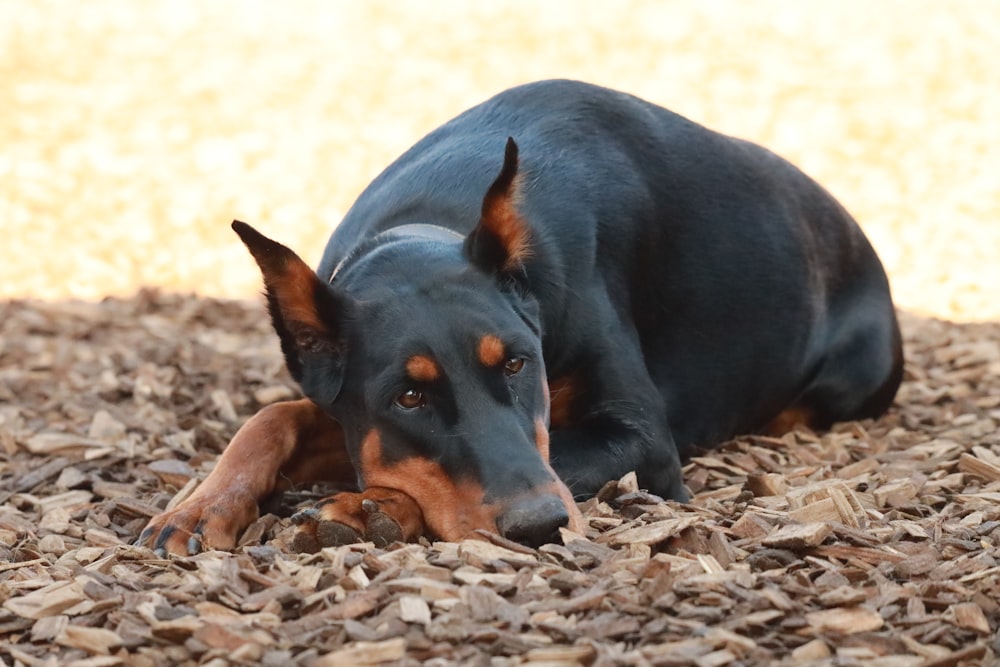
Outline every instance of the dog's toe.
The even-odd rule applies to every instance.
[[[316,530],[316,536],[321,547],[340,546],[357,543],[361,541],[361,535],[355,530],[346,524],[335,521],[320,521]]]
[[[298,553],[315,553],[319,551],[321,547],[316,537],[315,533],[307,530],[296,530],[292,538],[291,545],[292,550]]]
[[[290,521],[297,527],[291,543],[293,550],[302,553],[313,553],[324,547],[339,546],[369,541],[382,548],[393,543],[416,539],[422,533],[423,525],[419,509],[409,497],[397,491],[378,488],[363,491],[359,493],[343,492],[322,500],[316,507],[305,509],[295,514]]]
[[[383,548],[394,542],[403,542],[405,537],[399,522],[383,512],[378,512],[369,513],[365,536],[366,540],[373,542],[375,546]]]
[[[308,508],[300,511],[291,517],[291,521],[296,527],[291,544],[294,551],[301,553],[314,553],[325,547],[340,546],[356,543],[362,541],[362,535],[358,530],[338,520],[323,518],[327,514],[331,514],[330,505],[325,505],[319,508]]]

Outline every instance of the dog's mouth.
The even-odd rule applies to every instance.
[[[428,529],[439,538],[446,541],[457,541],[478,536],[484,531],[533,548],[549,543],[562,543],[561,528],[582,535],[585,529],[585,521],[568,488],[559,480],[531,494],[520,494],[515,498],[493,503],[442,503],[442,496],[431,498],[424,502],[418,499]],[[475,494],[475,498],[481,498],[481,491]]]

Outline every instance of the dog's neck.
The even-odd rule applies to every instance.
[[[448,243],[461,242],[465,237],[461,233],[443,226],[425,223],[410,223],[388,229],[378,234],[368,242],[357,247],[345,256],[336,266],[329,278],[331,284],[345,267],[359,256],[374,247],[387,242],[408,239],[420,239]]]

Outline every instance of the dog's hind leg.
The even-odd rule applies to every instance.
[[[822,429],[828,428],[835,422],[880,417],[890,406],[903,377],[903,352],[900,331],[891,304],[879,298],[879,292],[871,291],[856,300],[830,331],[828,345],[817,374],[794,407],[811,415],[807,425]]]
[[[629,344],[629,332],[611,332],[590,347],[595,353],[566,378],[555,378],[550,384],[552,395],[550,450],[552,466],[576,498],[594,495],[607,482],[633,471],[637,473],[640,486],[666,498],[687,501],[688,495],[683,483],[681,465],[677,449],[667,422],[664,401],[649,375],[637,344]]]

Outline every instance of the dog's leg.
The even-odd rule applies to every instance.
[[[357,475],[345,449],[343,432],[339,424],[308,399],[269,405],[243,425],[226,448],[212,472],[193,494],[176,507],[153,518],[137,542],[164,553],[189,554],[205,549],[232,549],[242,531],[259,516],[259,504],[272,494],[302,484],[326,480],[347,487],[356,487]],[[414,540],[425,531],[420,507],[407,495],[393,489],[374,487],[358,492],[341,492],[322,501],[317,509],[301,512],[292,519],[298,526],[292,545],[298,551],[314,551],[321,547],[350,543],[366,539],[382,544]]]
[[[138,542],[159,551],[184,554],[206,549],[229,549],[234,547],[241,532],[259,516],[259,503],[276,491],[284,490],[294,485],[326,480],[356,486],[356,475],[345,450],[343,435],[340,425],[307,399],[268,405],[245,423],[225,449],[211,473],[192,495],[175,507],[153,518],[140,536]]]
[[[686,502],[689,496],[683,483],[680,460],[669,429],[658,423],[663,417],[649,418],[639,404],[617,401],[604,405],[595,405],[594,410],[572,425],[551,430],[551,462],[554,469],[577,499],[591,497],[608,481],[619,478],[631,471],[636,471],[640,487],[665,498]]]
[[[647,372],[637,343],[616,345],[613,349],[602,346],[586,369],[552,382],[552,426],[550,434],[550,453],[552,466],[576,497],[588,497],[596,493],[606,482],[635,470],[641,487],[667,498],[686,502],[688,495],[683,483],[680,458],[667,422],[664,400]],[[628,341],[627,333],[609,335],[606,340]]]

